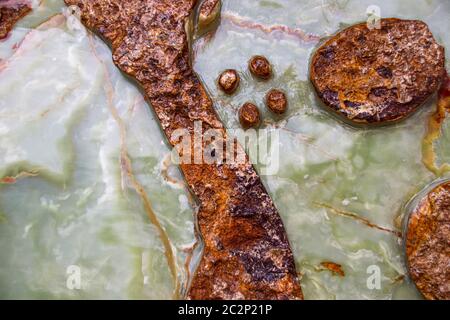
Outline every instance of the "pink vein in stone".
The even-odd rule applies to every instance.
[[[297,38],[303,42],[311,43],[315,43],[320,40],[320,36],[313,34],[306,33],[305,31],[298,28],[292,28],[285,25],[276,24],[274,25],[265,25],[240,16],[229,12],[224,12],[221,17],[225,21],[227,21],[236,26],[242,28],[262,31],[263,33],[270,34],[278,32],[279,33]]]
[[[5,59],[0,59],[0,73],[8,67],[9,62],[19,56],[25,51],[27,50],[23,45],[34,38],[39,36],[39,32],[45,30],[52,28],[58,28],[61,24],[65,22],[65,17],[60,14],[53,16],[43,22],[38,26],[34,29],[32,29],[26,33],[24,37],[19,41],[12,46],[13,51],[12,55]]]

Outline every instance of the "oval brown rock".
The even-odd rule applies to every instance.
[[[239,113],[239,120],[243,128],[246,129],[258,126],[260,122],[260,113],[258,108],[253,103],[247,102],[240,108]]]
[[[280,90],[276,89],[271,89],[266,95],[266,104],[269,110],[270,110],[274,113],[278,114],[282,114],[286,112],[288,103],[287,98],[284,92]]]
[[[444,73],[445,56],[443,47],[438,44],[425,23],[417,20],[404,20],[393,18],[381,19],[380,29],[369,29],[366,23],[357,24],[338,33],[318,48],[312,58],[310,69],[310,78],[320,99],[331,109],[354,123],[373,124],[389,123],[403,119],[419,108],[438,88]]]
[[[406,225],[407,229],[405,241],[409,273],[412,279],[423,296],[428,299],[435,299],[450,300],[450,189],[450,181],[446,181],[432,186],[418,199],[417,204],[411,211]]]
[[[228,94],[231,94],[235,92],[238,87],[240,82],[240,78],[239,75],[236,70],[228,69],[221,73],[218,79],[218,84],[222,91],[223,91]]]
[[[252,74],[256,77],[265,80],[269,79],[272,75],[272,68],[270,62],[263,56],[258,55],[253,57],[252,57],[249,62],[249,69]]]

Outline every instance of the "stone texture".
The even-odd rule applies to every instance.
[[[8,34],[17,22],[31,11],[31,5],[28,1],[22,0],[24,1],[12,1],[8,0],[6,1],[2,0],[4,1],[0,1],[0,39],[6,38]]]
[[[450,182],[446,182],[436,187],[431,191],[422,199],[409,218],[408,225],[408,231],[406,237],[406,250],[408,261],[410,275],[420,292],[428,299],[435,299],[450,300],[450,193]]]
[[[248,160],[241,164],[181,164],[181,169],[189,186],[199,202],[198,226],[205,245],[203,255],[192,280],[188,295],[189,299],[301,299],[302,295],[290,246],[279,214],[252,165]],[[223,126],[213,108],[212,103],[190,64],[188,36],[186,32],[186,23],[192,12],[195,4],[194,0],[171,1],[167,0],[132,0],[128,1],[112,0],[66,0],[66,5],[77,5],[81,10],[83,23],[110,43],[113,53],[113,60],[119,69],[136,80],[142,87],[159,120],[162,127],[171,144],[176,145],[178,141],[171,135],[178,129],[186,129],[193,133],[195,121],[202,121],[202,130],[215,129],[225,134]]]
[[[369,30],[366,23],[354,25],[338,33],[319,47],[312,59],[310,77],[320,99],[331,109],[354,123],[386,123],[401,120],[415,111],[438,89],[443,76],[445,59],[444,48],[436,42],[426,24],[420,21],[390,18],[381,20],[381,28]]]

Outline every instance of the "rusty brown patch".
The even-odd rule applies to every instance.
[[[294,260],[280,216],[251,163],[247,159],[241,164],[184,164],[180,166],[189,187],[198,200],[199,208],[197,216],[199,229],[204,243],[204,251],[199,265],[193,277],[187,297],[191,299],[299,299],[303,298],[295,267]],[[98,33],[111,44],[114,62],[120,70],[136,80],[143,87],[147,98],[153,108],[168,139],[173,146],[178,142],[172,135],[177,129],[186,129],[193,133],[195,120],[202,121],[202,131],[213,128],[219,130],[227,140],[225,130],[214,110],[212,102],[190,64],[188,36],[186,32],[186,24],[196,1],[192,0],[149,0],[145,1],[135,0],[124,1],[116,0],[65,0],[66,4],[80,6],[82,22],[89,28]]]
[[[27,1],[17,1],[17,3],[11,3],[10,1],[4,3],[0,2],[0,40],[6,38],[8,34],[17,22],[29,13],[32,9],[30,3]]]
[[[445,59],[444,48],[437,43],[425,22],[414,20],[405,20],[390,18],[381,20],[381,28],[369,30],[366,23],[357,24],[338,33],[320,46],[313,56],[310,68],[310,78],[320,99],[334,112],[357,124],[378,124],[395,122],[405,118],[415,111],[438,89],[444,74]]]
[[[23,171],[14,176],[7,176],[0,179],[0,184],[14,184],[19,180],[22,178],[38,176],[39,172],[38,170],[35,170],[31,171]]]
[[[333,275],[338,275],[336,276],[344,277],[345,275],[345,273],[341,265],[333,262],[327,261],[325,261],[320,263],[320,266],[325,269],[331,271]]]
[[[448,74],[445,76],[439,92],[436,112],[430,117],[428,125],[428,131],[424,138],[422,145],[422,152],[423,162],[426,167],[437,176],[441,176],[446,172],[450,171],[450,164],[446,163],[438,166],[436,162],[437,157],[434,148],[434,144],[441,136],[442,130],[442,126],[450,111],[450,78]]]
[[[433,189],[423,198],[412,212],[409,218],[405,242],[406,242],[406,250],[409,272],[412,279],[421,293],[428,299],[450,300],[450,188],[450,182],[444,182]]]

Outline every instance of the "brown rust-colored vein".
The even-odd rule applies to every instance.
[[[163,159],[161,170],[161,175],[166,182],[175,186],[178,188],[183,189],[186,193],[187,198],[189,203],[192,208],[194,208],[198,207],[198,205],[195,200],[192,193],[191,193],[187,184],[183,180],[179,180],[171,176],[169,172],[169,167],[172,165],[171,160],[171,154],[168,154],[164,160]]]
[[[16,183],[19,179],[29,177],[33,177],[38,176],[39,172],[38,170],[33,170],[29,171],[23,171],[14,176],[7,176],[0,179],[0,184],[12,184]]]
[[[196,235],[196,239],[192,246],[184,250],[187,255],[185,261],[184,267],[186,274],[187,279],[186,283],[185,290],[187,293],[189,283],[192,279],[191,270],[191,264],[194,253],[200,243],[200,238],[199,240],[197,233]]]
[[[399,284],[403,282],[405,279],[405,275],[400,275],[395,278],[391,280],[391,283],[395,284]]]
[[[179,188],[185,190],[187,198],[189,203],[192,208],[196,208],[198,205],[195,200],[193,196],[185,182],[176,179],[170,176],[168,170],[171,165],[171,154],[168,154],[162,163],[161,174],[164,180],[165,180],[169,183],[174,185]],[[186,280],[184,288],[183,286],[183,291],[186,292],[188,291],[188,285],[192,279],[191,268],[191,264],[194,252],[199,245],[201,241],[198,234],[197,229],[195,232],[195,241],[193,245],[183,251],[187,254],[184,265],[184,269],[186,274]]]
[[[338,275],[336,276],[344,277],[345,275],[345,273],[342,267],[342,265],[329,261],[324,261],[320,263],[319,271],[323,271],[326,270],[330,271],[333,275]]]
[[[189,187],[199,202],[197,221],[204,245],[201,258],[191,282],[187,298],[192,299],[299,299],[303,297],[296,273],[294,259],[281,218],[261,180],[248,158],[244,157],[240,163],[224,163],[220,160],[212,164],[191,161],[183,162],[180,166]],[[139,83],[157,116],[166,136],[173,147],[178,146],[179,141],[175,134],[181,129],[193,133],[200,122],[201,135],[209,130],[216,130],[224,137],[223,146],[228,142],[225,130],[213,107],[212,102],[199,78],[192,68],[189,43],[189,36],[186,26],[196,4],[196,0],[181,0],[174,2],[170,0],[130,0],[125,2],[117,0],[64,0],[69,5],[80,5],[82,22],[110,43],[113,53],[113,60],[117,67]],[[197,149],[201,152],[208,146],[204,140]],[[236,154],[240,147],[229,150]],[[182,157],[185,152],[179,151]]]
[[[402,236],[401,232],[384,227],[378,225],[363,217],[362,217],[355,213],[335,208],[332,206],[328,204],[319,202],[314,202],[312,203],[318,207],[319,207],[327,209],[328,211],[337,215],[343,216],[346,217],[351,218],[364,224],[372,228],[391,233],[398,237]]]
[[[437,163],[437,156],[434,147],[434,143],[441,137],[442,131],[442,126],[450,111],[450,78],[448,74],[446,74],[443,81],[441,88],[438,95],[437,110],[434,114],[432,114],[429,120],[427,133],[423,139],[422,148],[422,160],[427,169],[434,173],[437,176],[441,176],[445,173],[450,171],[450,163],[444,163],[439,166]]]
[[[97,60],[101,63],[104,69],[106,81],[104,87],[107,98],[108,108],[112,116],[119,128],[120,134],[120,162],[122,174],[126,176],[133,188],[140,197],[143,203],[146,212],[150,221],[156,228],[165,250],[165,254],[174,283],[175,287],[173,296],[176,300],[179,296],[180,285],[178,280],[177,271],[176,260],[169,237],[167,233],[159,221],[154,211],[153,211],[151,202],[145,190],[133,173],[132,163],[127,150],[126,143],[126,128],[121,117],[120,117],[114,104],[114,89],[109,74],[108,70],[104,62],[98,55],[91,35],[89,34],[90,47]]]
[[[186,189],[186,184],[182,181],[176,179],[170,176],[169,171],[169,169],[171,165],[171,154],[168,154],[164,159],[162,163],[161,172],[161,174],[164,180],[168,183],[172,184],[177,187],[182,189]]]

